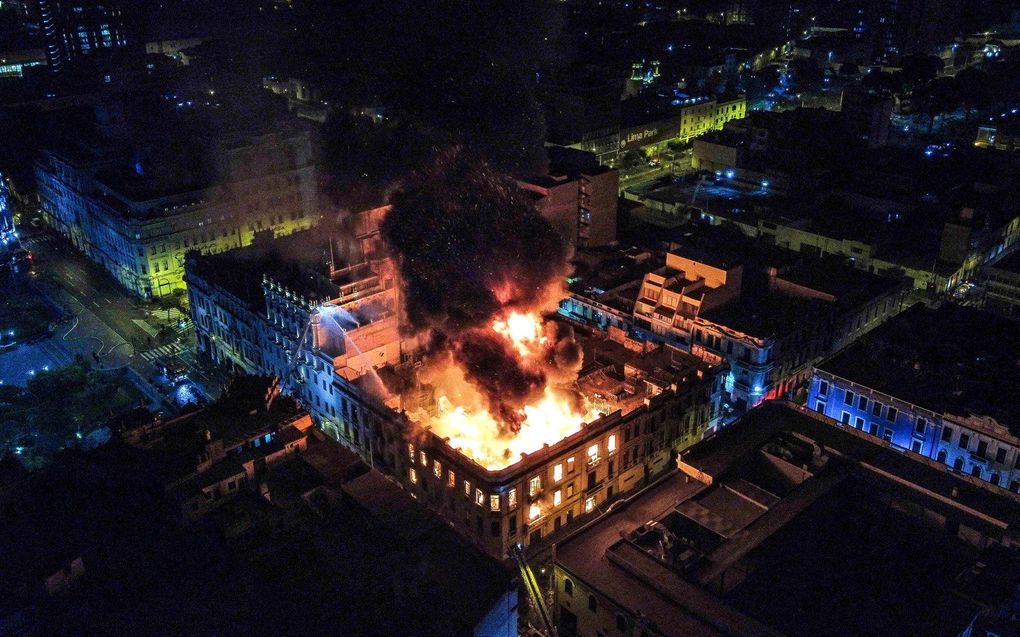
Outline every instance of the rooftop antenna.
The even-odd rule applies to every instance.
[[[330,235],[329,238],[330,263],[330,276],[336,270],[335,263],[333,247],[333,242],[332,235]]]

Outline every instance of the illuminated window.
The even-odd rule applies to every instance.
[[[590,512],[594,509],[595,501],[595,496],[591,496],[585,499],[584,509],[586,513]]]
[[[464,495],[470,497],[471,491],[471,485],[470,481],[465,480],[464,483]]]
[[[561,490],[556,490],[554,493],[553,498],[553,502],[554,506],[558,506],[560,505],[562,501]]]
[[[500,496],[497,494],[493,494],[489,496],[490,510],[495,512],[500,510]]]
[[[598,451],[598,445],[593,443],[588,449],[588,454],[589,462],[593,463],[599,459]]]
[[[516,508],[517,504],[516,488],[511,488],[508,492],[508,508],[512,510]]]
[[[428,464],[427,455],[425,451],[420,451],[419,454],[420,464],[423,466],[427,467]]]
[[[449,472],[448,470],[447,485],[450,489],[455,487],[456,479],[455,472],[451,470]]]
[[[556,483],[562,480],[563,474],[563,468],[562,464],[558,464],[554,466],[553,473],[553,478]]]
[[[413,443],[409,443],[408,446],[409,458],[412,463],[414,462],[415,458],[415,447]]]
[[[540,491],[541,487],[541,481],[540,476],[533,476],[529,481],[529,497],[533,497]]]
[[[475,488],[475,501],[476,505],[480,506],[484,505],[484,494],[481,489]]]
[[[412,467],[412,468],[409,469],[409,474],[410,480],[413,484],[417,484],[418,482],[418,477],[416,469]]]
[[[438,461],[433,461],[433,473],[436,478],[441,478],[442,474],[442,464]]]
[[[567,469],[568,473],[573,473],[575,469],[575,459],[574,457],[570,457],[567,461]]]
[[[616,438],[615,434],[609,436],[607,446],[608,453],[613,453],[616,449]]]
[[[538,505],[532,504],[529,509],[529,520],[533,521],[537,519],[540,515],[540,509]]]

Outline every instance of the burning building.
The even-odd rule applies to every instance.
[[[677,451],[700,438],[718,409],[719,367],[669,346],[655,346],[582,326],[555,314],[567,269],[563,242],[510,180],[455,162],[421,175],[393,197],[393,205],[350,216],[333,235],[327,227],[219,255],[192,255],[188,262],[188,281],[200,350],[243,369],[280,376],[284,388],[302,401],[322,428],[402,483],[409,491],[492,555],[504,555],[514,543],[527,545],[562,529],[666,469]]]

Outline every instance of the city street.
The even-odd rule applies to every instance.
[[[67,364],[77,354],[97,362],[101,368],[112,369],[128,365],[143,378],[151,381],[159,377],[161,362],[176,355],[188,367],[188,377],[200,386],[197,393],[205,397],[218,395],[226,376],[197,359],[194,352],[194,337],[189,318],[173,308],[168,312],[134,297],[124,290],[104,271],[75,250],[61,238],[45,232],[26,239],[22,243],[35,254],[35,269],[29,274],[31,281],[67,316],[74,317],[73,321],[59,326],[56,334],[37,346],[31,356],[17,356],[19,369],[9,371],[14,375],[23,375],[43,366]],[[160,328],[169,323],[178,337],[176,342],[161,344],[157,338]],[[3,358],[13,358],[0,356],[0,377],[7,377]]]

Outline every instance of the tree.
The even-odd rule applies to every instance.
[[[941,61],[937,56],[915,54],[904,57],[901,65],[903,74],[904,81],[913,88],[919,87],[935,79],[939,72],[944,67]]]
[[[940,78],[927,84],[921,89],[914,92],[914,97],[918,103],[918,111],[929,117],[927,134],[932,132],[936,118],[959,105],[961,100],[957,84],[952,78]]]
[[[987,73],[979,69],[971,67],[963,70],[954,77],[956,83],[959,96],[965,108],[965,118],[969,120],[972,109],[981,110],[989,108],[993,99],[993,94],[990,87],[990,79]]]
[[[864,75],[861,81],[863,87],[873,90],[882,91],[892,93],[900,93],[903,89],[902,73],[893,73],[874,71]]]
[[[839,71],[839,75],[845,77],[852,77],[858,75],[860,72],[859,68],[857,64],[848,62],[841,65]]]

